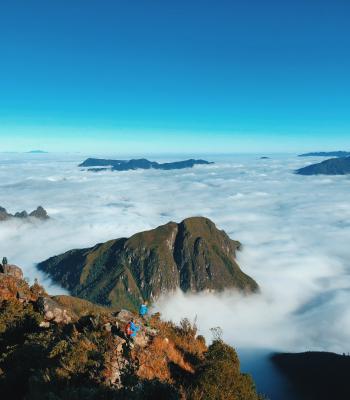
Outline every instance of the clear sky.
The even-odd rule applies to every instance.
[[[2,0],[0,7],[0,151],[40,149],[50,150],[144,152],[250,152],[350,149],[350,4],[349,0],[126,0]]]

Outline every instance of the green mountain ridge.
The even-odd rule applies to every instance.
[[[154,300],[162,294],[174,291],[179,288],[184,292],[219,291],[229,288],[237,289],[246,293],[256,292],[258,288],[257,282],[242,272],[235,259],[236,253],[241,243],[230,239],[224,231],[218,230],[213,222],[204,217],[191,217],[180,223],[170,222],[155,229],[138,233],[128,238],[121,238],[98,244],[91,248],[71,250],[63,254],[51,258],[38,264],[38,268],[47,273],[54,281],[59,283],[74,295],[102,305],[127,307],[133,309],[143,300]]]

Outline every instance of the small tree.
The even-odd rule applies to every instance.
[[[2,265],[5,266],[8,264],[8,261],[6,257],[3,257],[2,261]]]
[[[213,341],[209,347],[204,360],[197,370],[188,394],[191,400],[259,400],[252,378],[248,375],[241,373],[239,359],[234,349],[230,346],[226,344],[221,339]],[[215,333],[221,333],[217,329]]]
[[[222,342],[223,340],[222,341],[223,332],[222,328],[218,326],[219,327],[215,327],[211,328],[210,329],[212,335],[213,341],[217,341]]]

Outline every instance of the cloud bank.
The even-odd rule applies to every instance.
[[[349,199],[350,179],[346,177],[296,176],[292,171],[316,160],[312,159],[305,160],[292,156],[274,156],[269,160],[261,160],[255,155],[240,156],[208,157],[217,164],[176,171],[159,171],[153,170],[93,173],[83,171],[76,166],[86,157],[82,155],[30,155],[0,154],[0,205],[12,212],[44,205],[52,219],[46,222],[27,223],[19,221],[9,221],[0,224],[0,257],[6,255],[10,261],[22,266],[28,278],[46,279],[34,267],[35,263],[69,249],[87,247],[112,238],[122,237],[163,224],[171,220],[179,221],[189,216],[202,215],[210,218],[232,238],[241,241],[244,247],[238,255],[238,261],[244,271],[253,277],[261,286],[261,294],[250,297],[242,297],[236,293],[228,292],[216,295],[185,295],[181,293],[160,299],[155,306],[166,317],[177,320],[184,316],[192,319],[196,316],[201,332],[209,337],[209,327],[222,326],[226,340],[241,348],[264,348],[288,351],[314,349],[347,352],[350,339],[350,265],[350,203]],[[51,292],[60,293],[63,289],[51,284]],[[156,161],[168,161],[165,157]]]

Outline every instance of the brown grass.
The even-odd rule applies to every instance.
[[[139,368],[137,374],[140,378],[149,380],[156,379],[171,382],[171,374],[169,368],[169,363],[173,363],[186,372],[193,373],[194,371],[192,366],[184,360],[183,354],[178,350],[173,342],[168,339],[160,337],[155,337],[151,343],[146,349],[136,350],[133,353],[134,358],[136,358],[139,364]]]

